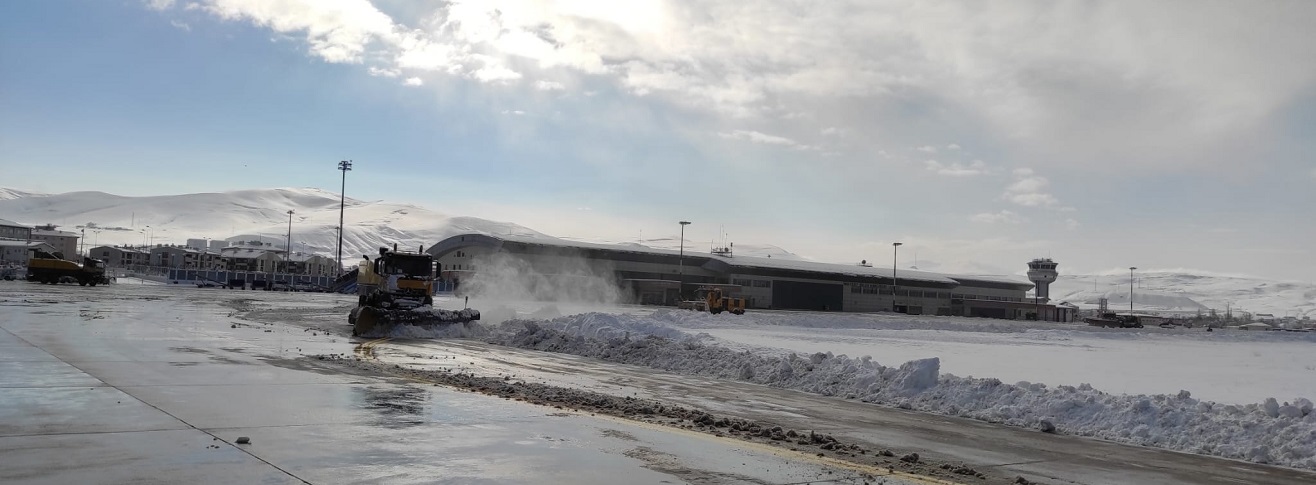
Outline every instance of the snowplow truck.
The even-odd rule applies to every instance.
[[[695,306],[695,309],[709,312],[713,314],[721,314],[724,310],[737,315],[744,314],[746,306],[746,299],[742,297],[735,297],[725,296],[722,288],[714,287],[700,287],[696,292],[697,302],[701,304]]]
[[[447,310],[433,308],[434,268],[433,256],[420,251],[415,253],[398,251],[396,244],[393,249],[380,248],[379,255],[373,260],[367,258],[359,264],[357,273],[358,305],[349,315],[349,323],[353,325],[353,336],[384,336],[400,325],[428,328],[457,324],[463,324],[481,319],[479,312],[473,309]]]
[[[37,250],[28,262],[26,279],[30,281],[48,284],[57,284],[64,280],[72,279],[82,286],[95,286],[99,284],[108,284],[110,280],[106,277],[104,265],[101,261],[85,257],[82,264],[64,259],[58,255]]]

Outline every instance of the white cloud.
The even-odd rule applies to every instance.
[[[948,165],[931,159],[924,162],[926,170],[934,172],[940,175],[962,177],[980,175],[988,172],[988,170],[985,163],[980,160],[974,160],[966,165],[960,162],[954,162]]]
[[[947,145],[946,148],[948,150],[957,151],[961,149],[961,146],[952,143],[952,144]]]
[[[1058,208],[1059,200],[1049,193],[1049,179],[1038,175],[1030,168],[1020,168],[1013,171],[1015,181],[1007,187],[1002,197],[1006,200],[1022,206],[1035,207]],[[1073,208],[1059,208],[1071,210]]]
[[[1075,230],[1082,226],[1077,220],[1070,218],[1065,221],[1066,228],[1070,230]]]
[[[999,223],[1010,224],[1018,224],[1028,221],[1018,214],[1008,210],[1001,210],[1000,212],[994,213],[982,213],[976,214],[970,217],[970,221],[978,223],[993,224]]]
[[[368,0],[207,0],[206,10],[226,20],[245,20],[280,33],[303,33],[312,53],[328,63],[359,63],[370,43],[379,41],[398,42],[398,30],[391,18],[378,10]]]
[[[479,69],[473,72],[470,76],[482,82],[491,83],[503,83],[517,80],[523,77],[521,74],[501,66],[493,66]]]
[[[191,26],[187,23],[175,20],[171,20],[170,23],[172,26],[181,30],[189,32],[191,31]]]
[[[404,80],[403,84],[407,86],[422,86],[424,83],[422,79],[418,77],[410,77]]]
[[[610,83],[630,92],[740,121],[776,122],[759,128],[791,139],[815,136],[820,126],[834,126],[856,133],[874,133],[848,149],[851,154],[879,146],[907,146],[957,128],[1019,154],[1020,163],[1068,164],[1116,169],[1221,163],[1259,144],[1282,111],[1316,84],[1316,63],[1292,62],[1292,55],[1316,43],[1316,31],[1306,25],[1316,12],[1316,2],[1284,2],[1265,9],[1240,9],[1228,2],[1004,2],[985,5],[897,0],[878,2],[822,2],[803,9],[785,0],[765,0],[752,8],[735,1],[556,2],[545,0],[453,0],[410,18],[391,19],[366,0],[202,0],[206,11],[225,19],[251,22],[283,34],[304,36],[310,53],[328,62],[391,61],[393,68],[433,70],[491,83],[573,76]],[[905,118],[914,109],[921,119],[906,130],[883,130]]]
[[[919,146],[916,150],[927,153],[935,153],[938,151],[936,147],[928,145],[923,146]]]
[[[762,133],[757,131],[747,130],[735,130],[731,132],[718,133],[718,136],[728,139],[748,141],[761,144],[784,146],[799,150],[812,149],[809,145],[802,144],[789,138]]]
[[[562,83],[551,81],[540,80],[535,82],[535,89],[542,91],[558,91],[563,90],[566,88]]]
[[[371,76],[384,77],[389,77],[391,78],[401,76],[401,69],[381,68],[372,66],[367,70]]]
[[[500,113],[506,115],[515,115],[520,116],[525,114],[525,111],[521,110],[504,110]]]
[[[170,9],[174,7],[176,3],[176,0],[143,0],[147,8],[158,11],[162,11]]]

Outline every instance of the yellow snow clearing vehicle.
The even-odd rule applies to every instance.
[[[682,301],[677,307],[684,309],[689,309],[702,312],[706,311],[715,314],[727,311],[737,315],[744,314],[746,306],[746,298],[740,297],[724,296],[723,289],[719,287],[700,286],[696,291],[696,300]]]
[[[106,284],[110,282],[105,273],[105,269],[101,261],[90,258],[84,258],[83,264],[63,259],[59,253],[51,254],[43,251],[37,250],[28,262],[26,280],[48,284],[57,284],[66,281],[74,281],[83,286],[95,286],[99,284]]]
[[[349,315],[349,321],[353,326],[353,336],[384,336],[399,325],[404,325],[428,328],[454,324],[462,324],[480,319],[479,311],[473,309],[453,310],[433,309],[434,264],[432,256],[421,251],[415,253],[398,251],[396,244],[393,249],[380,248],[379,256],[372,261],[367,258],[359,264],[357,277],[358,305]]]

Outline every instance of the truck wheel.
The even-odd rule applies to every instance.
[[[97,282],[94,280],[89,282],[89,285],[93,287],[97,286]]]
[[[85,280],[79,280],[78,282],[80,286],[87,286],[88,282]]]

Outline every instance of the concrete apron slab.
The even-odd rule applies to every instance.
[[[98,288],[107,300],[89,305],[105,318],[86,320],[86,302],[37,314],[28,307],[0,307],[0,332],[37,346],[83,374],[54,364],[41,372],[16,374],[11,380],[17,386],[0,390],[0,483],[97,483],[108,482],[209,483],[311,481],[318,483],[371,481],[394,483],[782,483],[834,478],[826,465],[789,453],[751,449],[706,435],[686,435],[576,414],[549,413],[544,407],[392,379],[311,371],[297,366],[302,349],[319,353],[351,353],[350,344],[283,327],[243,327],[214,309],[196,313],[197,304],[112,298],[119,287]],[[76,387],[50,385],[99,380],[110,385]],[[233,445],[239,435],[251,437],[251,444]]]
[[[206,483],[259,483],[274,484],[302,482],[246,453],[203,432],[191,429],[176,430],[0,437],[0,479],[0,483],[47,484],[136,483],[145,484]]]

